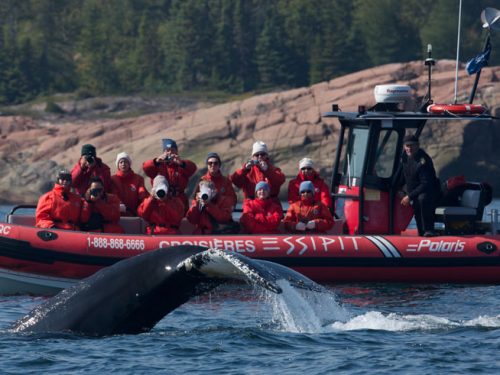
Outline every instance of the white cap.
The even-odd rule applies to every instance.
[[[118,168],[118,165],[121,159],[125,159],[128,160],[129,164],[132,165],[132,162],[130,157],[126,152],[122,152],[118,154],[116,158],[116,165]]]
[[[268,150],[267,146],[264,142],[260,141],[256,141],[253,145],[252,152],[252,156],[258,153],[264,153],[268,154]]]
[[[310,158],[304,157],[306,158],[301,159],[299,163],[299,169],[306,168],[304,167],[309,167],[314,169],[314,163],[312,159]]]

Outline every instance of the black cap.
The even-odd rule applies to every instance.
[[[221,164],[221,160],[218,154],[214,152],[210,152],[210,154],[209,152],[206,159],[206,163],[208,163],[208,160],[212,158],[216,158],[218,160],[219,164]]]
[[[83,144],[81,151],[81,155],[90,155],[96,157],[96,147],[91,144],[85,144],[84,146]]]
[[[70,172],[66,169],[62,169],[57,172],[57,180],[60,179],[72,181],[72,176]]]
[[[403,142],[406,145],[414,144],[418,144],[419,142],[417,137],[413,134],[409,134],[404,137]]]

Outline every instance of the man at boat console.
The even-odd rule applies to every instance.
[[[433,236],[437,234],[434,231],[435,209],[441,194],[440,184],[435,171],[432,160],[428,154],[420,148],[418,139],[414,134],[409,134],[404,137],[404,152],[402,158],[403,173],[406,186],[406,194],[401,201],[401,205],[405,206],[412,205],[418,230],[419,236]]]
[[[255,186],[261,181],[265,181],[269,184],[270,192],[270,197],[278,203],[280,202],[278,197],[281,185],[285,182],[285,176],[281,169],[274,166],[269,157],[267,145],[263,141],[258,141],[253,144],[251,159],[247,161],[244,165],[230,176],[230,179],[235,186],[243,190],[244,195],[244,199],[255,199]]]
[[[165,176],[169,186],[170,195],[173,196],[179,197],[184,206],[183,212],[186,212],[189,206],[187,196],[185,192],[189,179],[195,172],[197,168],[196,164],[189,160],[179,158],[177,143],[172,139],[162,139],[163,153],[156,157],[143,163],[143,171],[151,180],[152,185],[154,178],[158,175]]]
[[[60,170],[56,177],[56,182],[53,189],[40,197],[36,210],[36,226],[42,228],[56,228],[70,230],[79,230],[81,225],[89,220],[90,214],[89,206],[83,200],[80,196],[71,192],[72,178],[71,173],[67,170]]]

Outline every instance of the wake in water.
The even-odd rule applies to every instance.
[[[335,295],[326,289],[321,293],[304,290],[299,290],[290,286],[286,281],[282,280],[278,284],[283,290],[282,294],[265,293],[265,299],[271,304],[273,321],[280,331],[295,333],[325,333],[342,331],[373,330],[393,332],[443,330],[465,327],[487,328],[492,329],[500,328],[500,315],[494,316],[481,316],[468,320],[453,320],[428,314],[402,315],[395,313],[384,313],[376,311],[370,311],[356,317],[344,306],[337,302]]]

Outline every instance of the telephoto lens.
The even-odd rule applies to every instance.
[[[165,197],[166,193],[165,190],[161,189],[158,189],[156,192],[156,194],[158,198],[162,198]]]

